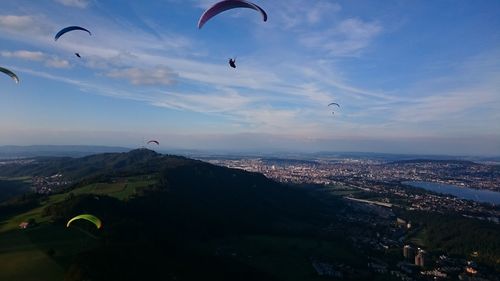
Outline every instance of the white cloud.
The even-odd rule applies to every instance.
[[[143,68],[133,67],[116,70],[113,70],[107,73],[107,76],[114,78],[124,78],[128,80],[135,85],[156,85],[154,84],[170,85],[174,83],[177,76],[171,69],[165,66],[158,66],[151,68]]]
[[[155,106],[191,111],[201,113],[219,114],[220,113],[229,113],[234,112],[246,107],[256,101],[258,98],[244,96],[234,91],[227,89],[220,89],[219,91],[212,93],[207,92],[203,94],[193,93],[184,93],[164,92],[160,95],[155,97],[151,102]]]
[[[5,29],[17,31],[22,31],[30,29],[33,27],[34,19],[30,16],[7,15],[0,15],[0,28]]]
[[[202,9],[206,9],[211,6],[215,4],[216,2],[217,1],[209,0],[193,0],[195,6]]]
[[[382,26],[377,21],[370,22],[366,22],[356,18],[351,18],[342,21],[334,27],[325,31],[321,31],[314,33],[304,34],[300,41],[306,46],[324,50],[335,56],[354,56],[358,55],[360,51],[369,46],[372,40],[382,32]]]
[[[47,59],[45,63],[46,66],[56,68],[69,68],[70,66],[70,64],[68,60],[62,59],[56,57],[52,57],[54,58]]]
[[[278,28],[302,30],[308,26],[325,23],[331,23],[333,18],[337,16],[337,13],[342,10],[341,5],[331,0],[317,0],[306,3],[301,0],[288,0],[286,1],[274,1],[263,4],[262,8],[268,10],[268,13],[273,15],[273,21],[268,23],[271,24],[276,23]]]
[[[38,51],[18,50],[16,51],[1,51],[0,54],[1,56],[9,58],[15,58],[32,61],[43,61],[45,66],[49,67],[58,68],[70,68],[70,63],[66,59],[61,59],[54,55],[51,56],[42,52]]]
[[[317,23],[323,20],[326,16],[330,17],[335,13],[341,11],[341,6],[337,3],[320,1],[318,2],[317,2],[311,7],[307,10],[306,16],[308,23],[313,24]]]
[[[395,120],[411,123],[425,122],[428,121],[451,120],[456,118],[456,116],[462,114],[467,111],[476,109],[493,104],[500,106],[500,100],[495,89],[486,89],[482,87],[474,87],[472,88],[459,90],[447,93],[435,93],[434,95],[423,98],[412,104],[406,105],[398,109],[395,116]]]
[[[54,0],[57,2],[65,6],[67,6],[79,8],[85,8],[88,6],[89,2],[88,0]]]
[[[44,59],[44,55],[41,51],[36,51],[18,50],[13,52],[8,51],[4,51],[0,52],[0,53],[3,57],[14,58],[18,58],[28,60],[39,61],[43,59]]]

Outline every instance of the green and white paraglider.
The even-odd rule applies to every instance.
[[[99,229],[102,227],[102,223],[100,219],[93,215],[89,214],[82,214],[72,218],[67,222],[66,226],[69,227],[71,224],[73,222],[81,219],[86,220],[92,223]]]
[[[0,72],[1,72],[11,77],[17,84],[19,83],[19,79],[17,75],[15,73],[8,69],[1,67],[0,68]]]

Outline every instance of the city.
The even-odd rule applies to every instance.
[[[304,186],[317,191],[319,198],[327,194],[341,197],[350,207],[342,210],[336,215],[341,223],[333,224],[326,229],[325,233],[340,233],[350,238],[356,247],[370,257],[369,267],[373,272],[387,273],[400,280],[493,280],[494,273],[491,269],[480,266],[473,260],[481,254],[473,250],[469,256],[459,256],[422,248],[418,237],[422,231],[422,226],[404,217],[407,211],[413,211],[446,215],[453,214],[479,221],[487,221],[498,225],[500,221],[500,210],[497,205],[460,199],[452,196],[430,192],[406,185],[401,182],[412,181],[432,181],[449,184],[494,190],[500,190],[500,178],[497,166],[452,161],[428,161],[422,160],[391,163],[383,163],[373,160],[347,159],[332,163],[327,161],[251,158],[238,159],[218,157],[214,158],[204,157],[203,160],[218,165],[260,173],[279,182]],[[312,256],[311,263],[319,275],[334,278],[353,276],[348,270],[337,264],[323,262]]]

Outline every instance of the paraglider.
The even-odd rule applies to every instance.
[[[215,16],[225,11],[236,8],[249,8],[257,11],[261,13],[264,22],[268,21],[267,20],[267,14],[262,8],[255,4],[247,1],[241,0],[226,0],[218,2],[209,8],[203,13],[199,19],[198,24],[198,28],[201,29],[205,23]]]
[[[337,103],[331,103],[329,104],[328,105],[328,106],[335,105],[340,108],[340,105]],[[335,112],[333,110],[332,112],[333,116]]]
[[[77,30],[85,31],[91,35],[91,32],[88,30],[82,27],[78,26],[70,26],[62,29],[55,35],[54,40],[56,41],[64,34],[68,32],[74,31]]]
[[[233,58],[229,58],[229,64],[232,68],[236,68],[236,58],[232,59]]]
[[[154,143],[159,146],[159,141],[155,140],[151,140],[146,143],[148,144]]]
[[[17,84],[19,83],[19,79],[17,75],[13,72],[8,69],[1,67],[0,68],[0,72],[1,72],[11,77],[16,83]]]
[[[75,53],[75,54],[78,58],[82,58],[81,57],[79,53]]]
[[[68,221],[66,226],[69,227],[72,222],[78,220],[83,219],[88,221],[92,223],[99,229],[102,227],[102,223],[100,219],[90,214],[83,214],[76,216],[71,219]]]

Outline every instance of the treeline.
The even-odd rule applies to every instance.
[[[433,212],[414,211],[404,213],[405,218],[422,226],[424,230],[424,243],[429,250],[436,251],[442,251],[449,254],[470,257],[471,253],[477,251],[479,255],[476,260],[485,264],[495,267],[496,270],[500,270],[500,226],[496,224],[488,222],[465,218],[459,215],[447,214],[441,214]]]
[[[28,193],[21,195],[17,196],[10,199],[1,203],[0,204],[0,219],[5,218],[9,218],[11,215],[20,213],[29,210],[33,209],[39,206],[41,201],[43,201],[44,195],[37,194],[33,193]]]

